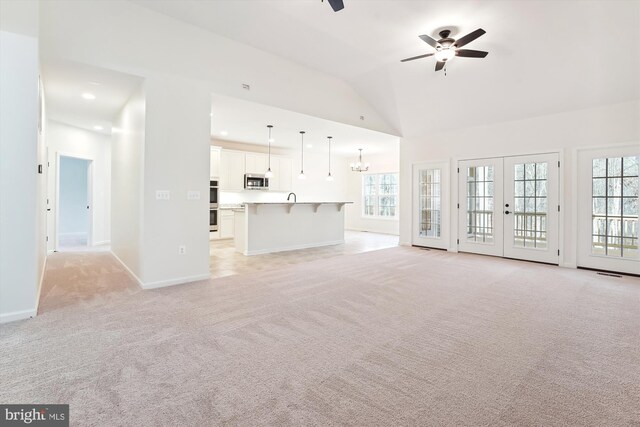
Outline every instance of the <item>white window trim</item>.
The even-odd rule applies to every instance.
[[[393,221],[399,221],[399,190],[400,180],[399,172],[372,172],[370,173],[362,173],[360,188],[361,194],[360,198],[361,204],[361,218],[364,219],[374,220]],[[397,175],[397,186],[396,184],[398,190],[395,195],[397,202],[395,208],[395,216],[365,215],[365,206],[364,181],[366,176],[370,176],[391,175],[389,174]],[[380,186],[379,185],[378,179],[376,179],[376,187]],[[377,193],[375,196],[377,201],[379,196]],[[377,206],[377,204],[373,206]]]

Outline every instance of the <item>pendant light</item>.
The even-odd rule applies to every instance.
[[[362,163],[362,148],[360,148],[359,151],[359,157],[357,162],[356,163],[352,163],[350,164],[351,170],[357,172],[361,172],[368,171],[369,167],[369,163]]]
[[[306,177],[304,173],[304,137],[305,131],[300,131],[301,137],[301,170],[299,176],[298,174],[298,179],[304,180]]]
[[[271,144],[272,140],[271,133],[271,131],[273,127],[272,125],[267,125],[268,131],[268,169],[265,174],[266,179],[267,178],[271,178],[273,176],[273,172],[271,171],[270,164]]]
[[[328,174],[326,178],[327,181],[333,181],[334,179],[331,173],[331,143],[332,137],[330,136],[328,136],[329,156],[329,170]]]

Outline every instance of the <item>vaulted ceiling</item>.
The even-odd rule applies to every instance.
[[[640,1],[533,1],[441,1],[367,1],[345,0],[345,9],[335,14],[326,2],[318,0],[227,0],[208,1],[196,0],[166,1],[132,0],[137,4],[337,77],[347,82],[404,136],[417,136],[449,129],[474,126],[640,99]],[[433,57],[401,64],[400,59],[429,52],[431,48],[418,38],[419,33],[436,37],[439,30],[449,28],[455,38],[481,27],[488,32],[466,47],[490,51],[486,59],[456,58],[448,65],[447,75],[434,72]]]

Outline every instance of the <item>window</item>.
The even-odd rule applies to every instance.
[[[525,163],[514,165],[515,178],[514,185],[515,204],[513,208],[514,222],[514,246],[521,247],[547,249],[546,225],[547,219],[547,163]]]
[[[420,237],[426,237],[439,238],[441,235],[441,169],[423,169],[419,171],[419,195],[420,217],[419,233]]]
[[[396,217],[398,213],[398,174],[368,174],[363,176],[363,215],[375,217]]]
[[[593,158],[592,170],[592,254],[614,257],[638,259],[638,220],[639,174],[639,157]]]
[[[494,173],[493,166],[474,166],[468,168],[467,175],[467,233],[466,237],[468,241],[488,243],[493,243],[493,215],[494,193]]]

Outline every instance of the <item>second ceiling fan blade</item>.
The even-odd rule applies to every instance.
[[[438,43],[435,39],[427,35],[421,35],[418,37],[435,49],[436,47],[437,49]]]
[[[458,49],[456,52],[456,56],[462,57],[483,58],[487,56],[489,52],[483,51],[474,50],[466,49]]]
[[[480,28],[466,35],[455,41],[454,45],[459,48],[471,42],[486,33],[487,32]]]
[[[343,0],[328,0],[329,3],[334,11],[335,12],[336,12],[343,9],[344,7],[344,5]]]
[[[443,69],[445,65],[445,62],[443,61],[437,61],[435,67],[435,71],[439,71]]]
[[[405,62],[409,61],[423,58],[427,57],[432,56],[435,54],[433,53],[429,53],[431,54],[426,54],[413,57],[408,58],[401,60],[401,62]]]

